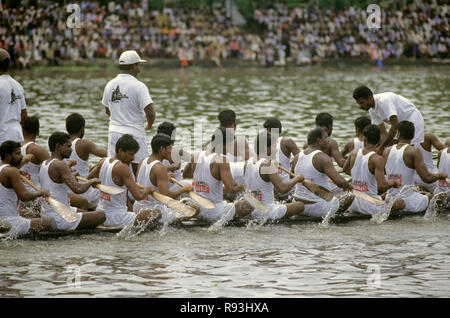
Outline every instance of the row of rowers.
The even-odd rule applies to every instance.
[[[450,171],[450,139],[443,146],[433,134],[425,134],[425,140],[417,147],[410,144],[415,132],[414,124],[405,120],[398,124],[398,138],[395,144],[385,148],[381,155],[377,154],[381,134],[378,126],[371,124],[369,118],[361,117],[355,121],[356,137],[340,152],[335,141],[331,137],[333,117],[323,112],[316,117],[316,127],[309,131],[306,144],[301,152],[292,139],[278,136],[282,128],[279,119],[271,118],[264,123],[266,130],[255,138],[254,153],[244,139],[244,147],[238,147],[241,139],[234,135],[236,116],[232,109],[219,112],[220,126],[202,150],[192,154],[176,150],[186,162],[182,176],[180,165],[172,161],[175,125],[167,122],[161,124],[151,142],[152,154],[135,167],[131,165],[140,146],[133,136],[126,134],[117,140],[114,157],[107,157],[107,150],[84,138],[85,120],[80,114],[72,114],[66,118],[67,133],[54,132],[47,143],[51,153],[34,142],[39,133],[39,119],[35,116],[27,117],[22,124],[24,139],[22,144],[6,140],[0,147],[0,219],[7,221],[16,235],[32,232],[53,230],[66,231],[98,226],[122,227],[140,222],[167,222],[167,213],[153,197],[152,193],[157,192],[175,199],[185,196],[187,192],[194,191],[214,204],[215,208],[206,209],[191,200],[183,201],[195,208],[197,218],[212,222],[222,219],[262,217],[262,212],[255,208],[255,204],[242,198],[231,204],[233,194],[248,191],[267,208],[264,219],[276,219],[298,215],[323,216],[328,212],[349,211],[370,214],[378,212],[380,208],[361,198],[342,194],[352,189],[363,192],[378,199],[388,199],[399,191],[400,187],[412,185],[417,182],[430,192],[426,194],[413,191],[395,202],[392,209],[416,212],[426,210],[433,193],[448,191],[449,187],[447,176]],[[70,206],[80,214],[78,221],[69,224],[40,197],[50,196]],[[301,182],[305,179],[334,192],[337,196],[328,202],[308,190]],[[98,183],[128,190],[116,195],[107,194],[95,188]],[[431,145],[439,149],[438,171],[432,171]],[[332,162],[333,158],[352,179],[352,185],[338,173]],[[34,191],[21,181],[21,173],[44,191]],[[93,167],[89,167],[89,155],[104,157]],[[170,182],[172,177],[184,181],[181,186]],[[88,182],[78,182],[77,175],[88,178]]]

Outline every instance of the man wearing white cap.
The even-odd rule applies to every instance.
[[[125,134],[131,134],[138,142],[140,147],[132,163],[132,167],[135,175],[139,162],[150,155],[147,147],[145,130],[149,130],[153,125],[155,118],[155,113],[153,107],[153,101],[149,93],[147,86],[142,82],[136,79],[137,74],[139,74],[139,63],[147,62],[140,58],[136,51],[131,50],[123,52],[120,56],[119,61],[120,73],[115,78],[108,82],[104,90],[102,103],[105,107],[105,111],[110,117],[108,145],[108,157],[113,157],[115,153],[115,144],[120,137]],[[144,128],[145,120],[147,120],[147,124]]]
[[[7,140],[13,140],[11,141],[21,142],[24,140],[22,132],[21,123],[27,116],[27,107],[25,99],[23,87],[7,73],[11,59],[9,53],[5,50],[0,48],[0,144]]]

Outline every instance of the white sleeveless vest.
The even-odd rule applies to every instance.
[[[448,153],[449,149],[450,148],[446,148],[442,150],[440,158],[438,170],[441,172],[447,173],[448,176],[450,176],[450,153]],[[450,183],[445,180],[438,180],[438,182],[436,192],[450,191]]]
[[[195,168],[193,176],[194,187],[194,191],[203,197],[209,200],[213,203],[223,203],[223,182],[216,179],[211,175],[210,167],[212,159],[218,154],[213,153],[207,156],[205,151],[200,152],[198,157],[198,161]]]
[[[376,153],[372,151],[365,155],[362,154],[362,149],[359,149],[354,164],[351,170],[352,182],[353,189],[363,192],[372,196],[378,196],[378,191],[377,184],[375,176],[370,172],[368,164],[371,156]]]
[[[18,207],[18,197],[16,193],[13,188],[9,189],[3,186],[3,185],[0,181],[0,217],[11,217],[11,216],[15,217],[19,216]],[[0,166],[0,172],[6,167],[10,167],[9,163],[4,165]]]
[[[49,159],[51,160],[44,161],[41,166],[39,174],[39,178],[41,183],[41,188],[49,190],[52,197],[58,201],[70,207],[70,200],[69,195],[73,191],[64,183],[56,183],[50,178],[49,173],[49,168],[52,163],[58,159]],[[41,207],[42,211],[41,215],[54,212],[52,208],[48,204],[43,204]]]
[[[79,140],[82,140],[79,138],[75,138],[72,142],[72,151],[71,155],[69,159],[73,159],[76,160],[77,164],[72,167],[74,169],[78,172],[81,177],[86,178],[89,174],[89,162],[84,160],[79,157],[76,151],[76,145]]]
[[[111,164],[110,161],[111,158],[107,157],[104,161],[100,170],[99,177],[103,185],[113,186],[125,190],[121,194],[113,195],[100,191],[100,202],[98,206],[97,210],[101,211],[112,212],[122,212],[127,211],[127,189],[125,185],[121,186],[121,187],[114,183],[112,176],[112,170],[119,160],[114,160]]]
[[[276,150],[276,159],[280,165],[284,168],[288,170],[290,170],[290,158],[289,158],[282,152],[281,147],[281,143],[282,137],[279,137],[277,141]],[[290,180],[289,174],[280,169],[278,169],[278,173],[283,181],[284,182],[286,182]]]
[[[20,170],[25,173],[25,177],[29,180],[35,185],[39,188],[41,187],[40,183],[39,176],[40,165],[35,164],[31,162],[28,162],[28,163],[23,166],[22,166]],[[24,158],[27,154],[26,151],[29,145],[34,144],[34,142],[29,142],[21,147],[21,153]],[[31,190],[33,188],[27,184],[25,184],[27,190]]]
[[[330,184],[329,179],[327,175],[316,170],[314,166],[312,161],[314,156],[322,151],[316,150],[305,156],[303,149],[299,154],[298,160],[294,170],[294,174],[302,174],[306,180],[312,182],[325,188],[330,190]],[[301,184],[297,183],[295,189],[294,196],[300,199],[315,202],[324,201],[324,200],[310,191]]]
[[[356,137],[356,138],[353,139],[354,145],[354,149],[359,150],[359,149],[363,149],[364,147],[364,142],[359,140],[360,139]]]
[[[393,145],[391,149],[385,165],[386,175],[389,181],[397,181],[401,183],[401,186],[408,185],[414,185],[414,180],[415,170],[410,168],[406,166],[404,162],[403,157],[404,152],[408,145],[402,145],[400,149],[397,149],[397,145]]]
[[[256,162],[256,158],[250,158],[247,163],[244,177],[246,189],[251,190],[252,196],[261,201],[264,205],[268,205],[274,203],[274,187],[271,181],[267,182],[262,179],[260,175],[260,167],[263,162],[267,160],[263,158],[257,161]]]
[[[155,160],[149,163],[150,164],[147,163],[148,159],[147,157],[142,163],[137,176],[137,182],[145,187],[149,186],[155,188],[155,192],[160,192],[159,191],[158,187],[151,182],[151,180],[150,176],[151,170],[155,164],[160,163],[162,163],[158,160]],[[139,201],[135,201],[135,204],[139,202],[139,203],[143,204],[147,203],[152,204],[157,204],[160,202],[156,200],[155,200],[151,194],[150,194],[143,200]]]

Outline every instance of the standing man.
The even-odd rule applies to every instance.
[[[72,152],[69,159],[76,161],[76,164],[71,168],[78,172],[80,177],[87,178],[89,174],[89,158],[90,154],[103,158],[107,156],[107,150],[101,147],[99,147],[93,142],[89,140],[83,139],[85,132],[85,120],[83,116],[77,113],[73,113],[66,118],[66,129],[70,137],[70,141],[72,145]],[[98,203],[100,194],[98,189],[90,187],[86,192],[81,194],[88,202],[88,210],[95,210]]]
[[[7,140],[17,141],[19,143],[23,141],[23,137],[21,124],[27,116],[27,109],[23,87],[7,73],[11,59],[9,53],[5,50],[0,48],[0,144]]]
[[[380,143],[377,149],[377,153],[381,155],[386,147],[390,145],[394,138],[397,134],[399,121],[407,121],[413,123],[415,129],[415,133],[411,141],[412,146],[424,142],[424,121],[420,112],[411,101],[399,95],[389,92],[382,93],[374,95],[368,87],[364,86],[359,86],[353,92],[353,97],[359,105],[361,109],[369,111],[372,123],[379,126],[381,131],[381,138]],[[385,122],[391,125],[389,132],[387,132],[384,123]]]
[[[138,164],[143,159],[149,156],[145,131],[151,129],[155,119],[155,113],[153,107],[153,101],[145,84],[136,79],[137,74],[139,74],[139,63],[146,62],[140,58],[136,51],[132,50],[123,52],[119,59],[120,74],[115,78],[108,82],[104,91],[102,103],[105,107],[105,111],[110,118],[108,145],[108,156],[112,158],[115,154],[115,145],[120,137],[125,134],[132,134],[139,144],[139,150],[136,154],[132,164],[134,174],[136,174]],[[144,126],[146,120],[148,125]]]

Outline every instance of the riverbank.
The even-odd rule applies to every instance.
[[[110,59],[97,59],[94,61],[82,61],[78,62],[70,61],[60,61],[58,65],[50,65],[46,62],[41,62],[34,65],[32,69],[39,70],[85,70],[83,69],[94,70],[117,69],[117,64]],[[283,66],[270,66],[274,68],[298,68],[310,66],[317,66],[335,68],[358,67],[379,67],[377,61],[372,61],[352,59],[342,59],[338,60],[326,60],[319,63],[314,63],[310,65],[298,65],[294,62],[288,62]],[[434,59],[432,60],[388,60],[382,61],[381,66],[431,66],[450,65],[450,59]],[[142,64],[142,68],[150,68],[173,69],[181,68],[179,60],[174,58],[165,59],[157,58],[150,58],[147,63]],[[266,66],[262,66],[259,62],[236,60],[225,60],[220,62],[224,68],[269,68]],[[211,60],[201,60],[186,68],[218,68],[218,66]]]

